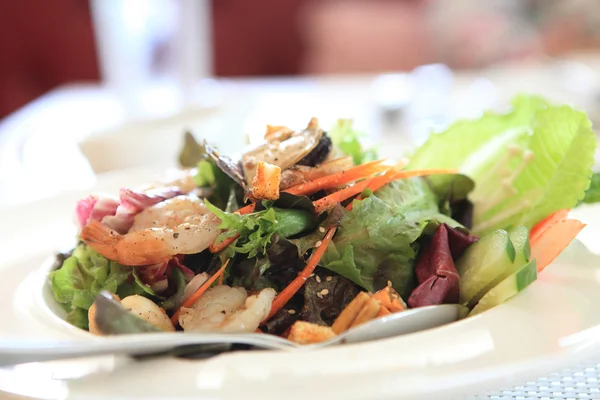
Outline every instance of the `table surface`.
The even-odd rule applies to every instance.
[[[191,126],[221,138],[232,132],[261,135],[266,124],[305,124],[311,116],[318,116],[324,127],[341,117],[353,118],[356,125],[377,141],[385,143],[381,150],[392,155],[405,147],[420,142],[429,130],[459,117],[475,115],[483,109],[501,104],[518,92],[539,93],[558,101],[571,103],[586,110],[594,121],[598,113],[598,95],[600,87],[600,54],[564,60],[551,60],[516,66],[506,65],[483,71],[454,73],[441,68],[409,74],[393,74],[386,77],[365,75],[360,76],[257,79],[238,79],[203,82],[199,87],[199,101],[176,116],[159,113],[166,108],[158,103],[134,120],[124,112],[118,100],[107,88],[88,84],[77,84],[61,87],[34,101],[0,122],[0,207],[37,200],[66,191],[92,188],[97,174],[118,167],[132,167],[144,162],[142,158],[123,165],[116,163],[102,164],[93,150],[100,147],[93,141],[109,137],[111,142],[132,138],[132,145],[145,142],[136,136],[151,126],[175,127],[177,135]],[[593,362],[562,371],[515,388],[468,398],[475,399],[600,399],[600,364]],[[157,165],[172,165],[172,154],[167,154]]]

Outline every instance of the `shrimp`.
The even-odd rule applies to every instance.
[[[200,332],[206,332],[211,331],[216,332],[231,333],[254,332],[270,312],[272,303],[276,293],[274,289],[268,288],[262,290],[257,294],[248,296],[245,289],[238,287],[232,287],[225,285],[219,285],[210,289],[189,308],[183,308],[179,317],[179,323],[185,331]]]
[[[98,221],[92,221],[82,228],[80,236],[83,241],[96,251],[107,258],[129,266],[140,266],[156,264],[167,261],[177,254],[195,254],[204,250],[215,241],[221,231],[218,227],[220,220],[208,210],[203,201],[193,194],[189,194],[175,197],[147,208],[136,215],[132,226],[126,234],[120,234]]]

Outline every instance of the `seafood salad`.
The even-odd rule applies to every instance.
[[[48,278],[56,301],[63,306],[67,322],[101,336],[135,331],[258,332],[282,336],[301,344],[324,341],[371,320],[418,307],[446,303],[467,305],[471,317],[513,298],[528,287],[576,237],[585,224],[569,217],[569,211],[583,202],[597,202],[600,183],[593,171],[596,137],[586,114],[565,105],[557,105],[539,97],[519,94],[507,113],[487,112],[477,119],[457,121],[441,132],[432,133],[422,146],[393,160],[378,157],[376,148],[367,148],[350,120],[342,120],[325,130],[314,117],[305,127],[267,126],[264,141],[245,150],[239,158],[224,154],[187,132],[179,160],[181,166],[175,178],[137,188],[122,188],[116,197],[97,193],[79,201],[75,207],[79,230],[76,247],[59,257]],[[99,307],[96,296],[110,294],[121,312],[116,314]],[[135,319],[136,324],[113,323],[124,316]]]

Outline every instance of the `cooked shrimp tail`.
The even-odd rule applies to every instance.
[[[169,260],[173,255],[161,232],[158,229],[151,233],[138,232],[137,234],[131,234],[121,235],[104,225],[98,221],[92,221],[81,230],[81,239],[85,242],[93,249],[108,259],[116,261],[123,265],[132,266],[141,266],[155,264]]]
[[[120,235],[108,227],[97,220],[92,220],[82,228],[80,235],[81,240],[87,244],[93,249],[105,257],[112,260],[116,260],[117,256],[116,244],[118,243]]]
[[[129,266],[141,266],[152,265],[164,262],[179,254],[194,254],[202,251],[212,244],[220,233],[218,217],[212,214],[200,199],[193,195],[182,195],[159,203],[147,208],[136,215],[133,225],[126,234],[121,234],[95,219],[83,227],[80,236],[91,248],[107,258]]]

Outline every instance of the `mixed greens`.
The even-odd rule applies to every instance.
[[[180,158],[182,178],[148,189],[126,190],[119,200],[100,197],[85,200],[77,206],[82,228],[78,245],[49,277],[56,300],[65,307],[68,322],[98,334],[130,333],[132,323],[114,323],[116,307],[94,307],[96,296],[107,291],[117,296],[110,300],[147,321],[146,332],[167,324],[168,330],[241,332],[254,330],[284,336],[301,343],[313,343],[330,337],[369,320],[418,306],[461,302],[471,308],[473,315],[504,302],[528,286],[574,238],[585,225],[568,218],[568,209],[600,199],[600,178],[591,175],[597,138],[585,113],[564,105],[555,105],[537,96],[520,95],[514,98],[508,113],[486,112],[479,119],[459,121],[431,137],[408,157],[408,163],[378,159],[376,148],[365,148],[349,120],[341,120],[326,133],[313,118],[305,130],[268,126],[265,142],[244,152],[239,160],[224,155],[187,132]],[[137,263],[120,263],[133,258]]]

